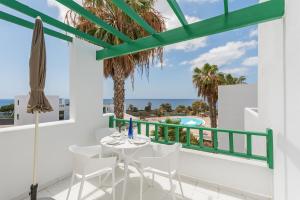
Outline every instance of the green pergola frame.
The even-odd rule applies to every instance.
[[[134,40],[110,25],[72,0],[55,0],[72,10],[98,26],[103,28],[123,41],[124,43],[117,45],[111,45],[97,38],[68,25],[23,4],[15,0],[0,0],[0,3],[8,7],[33,18],[40,16],[44,22],[50,25],[96,45],[103,47],[102,50],[97,51],[96,56],[97,60],[105,59],[142,51],[153,48],[160,47],[205,36],[223,32],[263,22],[280,18],[284,15],[284,0],[271,0],[234,11],[230,12],[228,4],[228,0],[223,0],[224,4],[224,14],[201,21],[189,24],[186,19],[176,0],[167,0],[168,3],[180,22],[182,27],[177,28],[163,32],[158,33],[140,16],[126,3],[126,0],[111,0],[114,4],[130,17],[146,31],[149,33],[149,36]],[[28,28],[33,29],[34,25],[33,23],[7,13],[0,11],[0,19]],[[55,31],[45,27],[45,33],[68,42],[72,42],[72,37],[66,34]]]

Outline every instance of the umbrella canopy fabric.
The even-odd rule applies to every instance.
[[[29,101],[27,107],[27,113],[33,113],[34,111],[43,112],[49,112],[53,111],[51,106],[44,93],[46,74],[46,52],[44,36],[43,25],[41,19],[36,19],[32,40],[31,52],[29,64],[30,70],[30,96]]]

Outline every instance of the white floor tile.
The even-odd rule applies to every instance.
[[[182,183],[184,195],[185,196],[184,200],[256,200],[247,197],[242,194],[238,194],[224,190],[219,190],[217,186],[206,184],[202,182],[187,178],[182,177]],[[172,195],[171,197],[169,180],[167,177],[156,175],[155,178],[154,187],[144,182],[143,187],[143,200],[172,200]],[[110,186],[111,182],[110,176],[105,183],[104,181],[102,187],[99,187],[99,180],[97,176],[96,178],[86,181],[84,187],[82,200],[112,200],[112,190]],[[38,197],[52,197],[56,200],[66,200],[66,198],[70,181],[69,177],[47,188],[39,193]],[[139,200],[140,194],[140,174],[134,169],[130,169],[130,173],[127,186],[125,200]],[[69,200],[77,200],[80,184],[78,182],[73,185]],[[116,200],[121,200],[123,188],[123,182],[122,182],[116,186]],[[174,183],[176,199],[182,199],[178,181],[174,179]],[[118,168],[117,173],[118,178],[123,177],[123,171]],[[146,174],[148,182],[151,183],[152,174]]]

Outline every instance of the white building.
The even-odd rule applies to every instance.
[[[229,85],[219,86],[218,91],[218,127],[224,129],[245,130],[249,129],[245,129],[244,112],[245,108],[250,108],[257,107],[257,84],[241,84],[239,85]],[[245,145],[246,137],[241,135],[234,136],[235,149],[240,152],[244,152],[246,147]],[[228,139],[228,135],[224,134],[220,134],[218,139],[220,140],[219,142],[220,148],[224,149],[228,149],[229,142]]]
[[[59,120],[67,120],[71,117],[69,116],[70,110],[70,103],[69,99],[59,98]]]
[[[14,125],[17,126],[30,124],[34,124],[34,115],[30,113],[27,113],[27,106],[29,98],[29,96],[27,95],[20,95],[15,97],[14,108],[15,108],[14,119]],[[45,122],[49,122],[58,121],[59,119],[59,97],[57,96],[47,96],[48,100],[54,110],[52,112],[42,113],[41,112],[40,117],[39,121],[42,123]]]

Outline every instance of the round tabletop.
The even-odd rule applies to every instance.
[[[130,139],[126,136],[117,137],[107,136],[101,139],[100,144],[104,146],[109,148],[120,149],[135,149],[144,147],[150,144],[151,140],[148,137],[139,135],[134,138],[135,139]],[[111,144],[112,141],[116,141],[116,143],[115,144]]]

